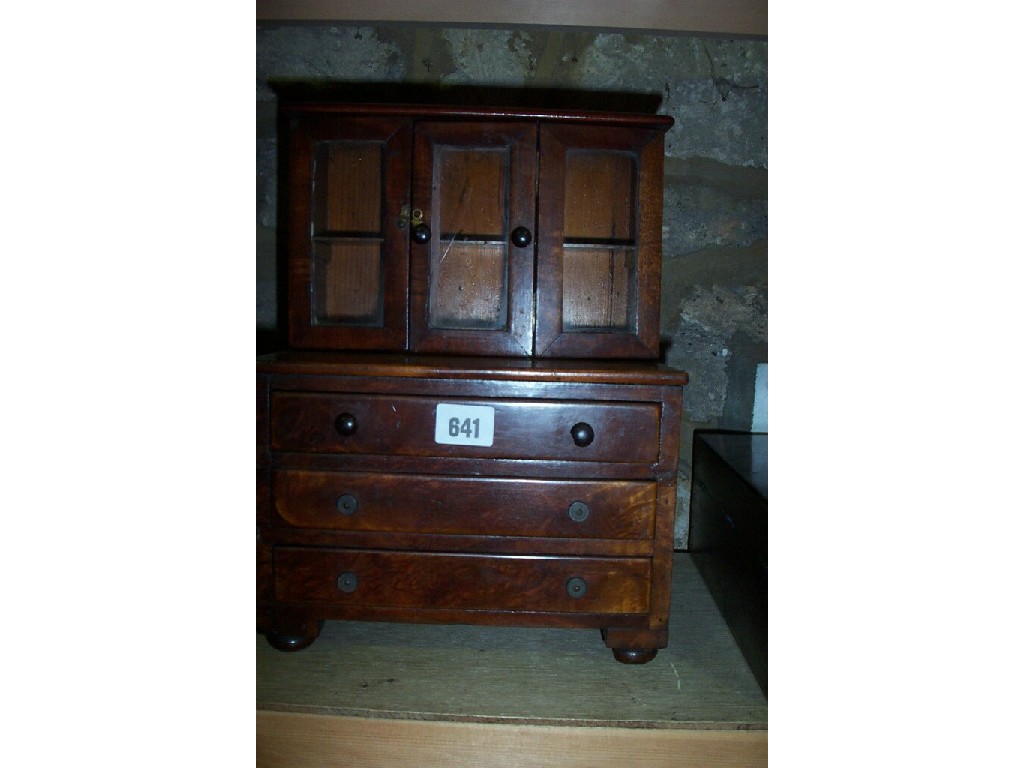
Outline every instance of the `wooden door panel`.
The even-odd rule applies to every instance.
[[[407,349],[409,229],[402,227],[402,204],[409,196],[412,119],[395,117],[346,118],[325,114],[296,116],[282,107],[281,149],[286,160],[283,190],[286,214],[282,226],[288,267],[287,315],[289,344],[297,348],[401,350]]]
[[[429,233],[423,243],[414,240],[411,253],[410,344],[412,351],[527,356],[533,352],[533,322],[534,250],[532,242],[519,248],[510,241],[512,231],[520,226],[532,231],[535,225],[536,125],[532,123],[441,123],[417,122],[414,144],[413,177],[413,207],[421,212]]]

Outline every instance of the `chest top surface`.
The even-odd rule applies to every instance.
[[[257,373],[326,376],[380,377],[403,379],[435,378],[453,380],[475,380],[480,379],[533,382],[551,382],[572,381],[599,384],[643,384],[657,386],[684,386],[688,381],[688,373],[655,362],[590,359],[570,359],[564,360],[437,356],[425,356],[379,353],[342,353],[312,350],[285,350],[257,357]]]

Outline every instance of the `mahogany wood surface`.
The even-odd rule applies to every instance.
[[[258,362],[260,383],[257,439],[265,467],[258,472],[258,622],[276,648],[299,648],[313,641],[324,618],[601,628],[620,662],[646,662],[667,642],[682,376],[650,363],[565,367],[541,366],[542,380],[530,380],[534,367],[503,366],[499,361],[383,356],[368,365],[369,356],[326,352],[316,356],[279,354]],[[491,446],[437,444],[434,440],[435,408],[446,401],[495,408],[495,437]],[[594,432],[590,444],[578,445],[572,431],[585,421]],[[473,374],[465,378],[446,375],[454,371]]]
[[[544,399],[541,391],[536,398],[519,400],[467,398],[447,398],[459,404],[493,407],[496,437],[492,446],[438,445],[435,441],[434,415],[437,400],[415,397],[305,393],[273,393],[271,409],[271,448],[280,451],[406,455],[430,457],[474,457],[530,459],[561,459],[631,463],[649,463],[658,459],[659,406],[652,403],[615,403],[571,402]],[[575,444],[571,429],[580,422],[592,426],[594,441],[584,447]],[[336,429],[336,417],[341,414],[352,415],[359,427],[354,435],[341,436]]]
[[[570,382],[574,384],[623,384],[680,387],[688,383],[688,373],[652,362],[594,359],[561,359],[473,357],[391,354],[337,354],[333,352],[309,350],[284,350],[257,357],[257,370],[262,373],[284,375],[321,375],[329,377],[349,376],[412,379],[477,380],[491,382],[521,382],[526,388],[535,382]]]
[[[284,249],[288,266],[287,310],[289,343],[295,348],[426,352],[443,354],[655,359],[659,353],[658,325],[660,288],[663,135],[672,118],[642,114],[429,106],[284,102],[279,107]]]
[[[275,590],[280,601],[322,604],[324,613],[337,615],[335,609],[351,605],[414,610],[515,611],[565,613],[640,614],[649,609],[650,558],[599,558],[411,552],[280,547],[275,554]],[[352,583],[338,583],[348,575]]]
[[[411,169],[412,124],[407,120],[383,117],[347,119],[329,115],[305,115],[300,119],[284,110],[280,112],[281,172],[281,194],[284,213],[281,222],[281,234],[287,259],[287,330],[291,346],[336,349],[404,349],[406,344],[408,311],[409,240],[406,230],[398,228],[403,201],[407,201],[408,180]],[[365,212],[372,204],[383,213],[378,232],[381,261],[377,280],[363,278],[363,289],[380,292],[381,322],[373,325],[315,322],[314,298],[328,288],[317,286],[317,263],[313,260],[315,231],[310,230],[320,218],[329,233],[340,235],[356,233],[330,230],[330,226],[355,226],[356,218],[371,226],[378,218],[367,221]],[[368,200],[366,187],[354,186],[359,179],[335,180],[329,191],[340,192],[347,188],[358,189],[358,194],[333,194],[329,200],[320,199],[319,206],[327,209],[321,216],[314,211],[314,197],[325,190],[313,190],[316,171],[314,164],[318,146],[334,144],[344,148],[355,144],[378,144],[383,164],[383,188],[379,183],[372,188],[383,193],[374,201]],[[362,299],[363,305],[377,303],[377,297]],[[339,212],[338,207],[349,207],[349,214]]]
[[[659,353],[661,238],[663,167],[663,132],[656,130],[629,130],[580,125],[544,124],[540,131],[540,188],[549,192],[548,204],[538,210],[537,355],[553,357],[657,357]],[[615,263],[607,258],[602,271],[600,261],[590,260],[590,275],[581,272],[583,265],[570,265],[573,258],[565,244],[567,238],[579,240],[586,229],[595,232],[592,246],[601,244],[600,227],[594,220],[606,219],[609,234],[618,208],[602,195],[592,202],[588,186],[566,178],[569,157],[578,152],[593,153],[599,156],[636,158],[636,184],[625,187],[636,208],[630,211],[625,237],[617,230],[608,240],[636,246],[632,275],[619,277],[633,282],[633,297],[627,304],[631,316],[624,330],[592,328],[587,331],[573,331],[570,322],[587,317],[578,307],[566,312],[566,272],[576,281],[569,291],[581,301],[579,290],[600,292],[596,280]],[[615,280],[604,281],[606,292]]]
[[[275,472],[274,485],[277,490],[275,511],[283,523],[297,528],[398,533],[420,533],[514,537],[544,537],[643,540],[652,537],[657,488],[654,482],[550,480],[338,472],[285,471]]]
[[[297,650],[312,644],[327,619],[599,628],[619,662],[647,663],[667,644],[683,373],[658,364],[663,136],[673,119],[649,114],[471,107],[305,103],[283,98],[280,106],[282,234],[287,276],[287,334],[292,349],[257,359],[257,626],[275,649]]]
[[[514,248],[509,241],[510,229],[521,226],[535,227],[536,129],[532,123],[446,123],[418,122],[415,131],[412,201],[430,224],[431,236],[427,243],[413,245],[410,298],[410,350],[456,354],[485,354],[530,355],[533,341],[533,248]],[[483,241],[486,245],[466,250],[465,241]],[[461,164],[459,168],[450,168],[454,156]],[[472,328],[474,317],[483,328]]]
[[[409,104],[330,101],[309,99],[312,89],[295,88],[295,96],[287,86],[277,89],[282,98],[281,109],[289,113],[327,114],[348,117],[384,116],[391,117],[420,117],[432,120],[444,120],[462,122],[473,120],[517,121],[525,119],[536,120],[554,120],[570,123],[591,123],[599,125],[638,128],[653,128],[667,132],[675,121],[669,116],[636,112],[617,112],[594,110],[576,110],[524,107],[436,104]]]

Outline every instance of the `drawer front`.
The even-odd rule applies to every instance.
[[[651,585],[651,562],[645,558],[613,558],[523,557],[322,549],[283,547],[275,549],[275,587],[278,600],[387,608],[634,614],[648,611]]]
[[[271,405],[271,448],[282,451],[445,457],[472,457],[614,462],[619,463],[655,463],[659,455],[660,404],[648,403],[538,400],[480,400],[279,392],[273,394]],[[436,413],[439,403],[493,409],[493,442],[489,445],[455,445],[435,442]]]
[[[655,482],[623,481],[559,481],[395,475],[337,472],[279,471],[274,474],[275,510],[290,525],[306,529],[503,536],[625,539],[646,540],[653,537],[657,490]]]

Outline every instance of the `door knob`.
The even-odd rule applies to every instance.
[[[532,234],[528,228],[520,226],[512,230],[510,234],[511,242],[517,247],[522,248],[528,246],[532,240]]]

